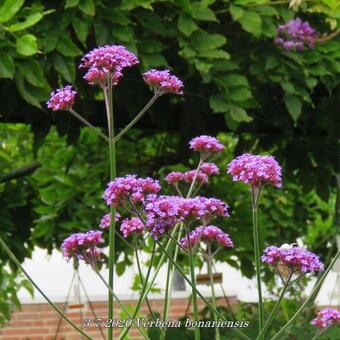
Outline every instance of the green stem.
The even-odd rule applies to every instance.
[[[256,274],[258,293],[259,318],[259,332],[261,333],[263,326],[264,315],[263,306],[262,289],[261,285],[260,266],[260,251],[259,238],[258,221],[257,210],[260,194],[260,188],[251,188],[252,200],[252,209],[253,231],[253,238],[254,246],[255,260]]]
[[[265,336],[266,331],[269,327],[277,311],[286,292],[290,285],[289,284],[292,274],[290,274],[290,276],[283,287],[280,293],[279,297],[274,306],[262,330],[257,337],[256,340],[260,339]]]
[[[310,295],[293,316],[279,331],[271,340],[278,339],[281,335],[297,318],[302,312],[309,303],[310,301],[313,297],[315,292],[318,291],[322,284],[324,280],[330,271],[340,254],[340,249],[339,249],[336,254],[332,261],[326,270],[321,277],[319,281],[314,287]]]
[[[131,121],[124,129],[120,131],[114,139],[114,142],[116,142],[133,127],[138,121],[147,111],[153,104],[160,95],[156,93],[144,107]]]
[[[157,243],[163,252],[164,255],[172,262],[174,266],[188,284],[192,287],[192,285],[191,281],[186,275],[183,270],[174,260],[160,242],[156,240]],[[221,313],[213,307],[209,301],[195,288],[197,295],[203,300],[210,310],[214,312],[221,320],[226,321],[227,321]],[[237,328],[234,327],[230,330],[237,334],[242,338],[247,340],[251,340],[249,337]]]
[[[108,142],[111,140],[108,137],[97,128],[90,123],[80,115],[72,108],[70,108],[69,111],[70,113],[82,122],[87,126],[93,130],[101,137],[106,141]]]
[[[173,276],[172,277],[173,270],[173,266],[171,262],[169,261],[168,263],[166,281],[165,294],[164,299],[163,318],[164,321],[167,320],[168,316],[171,299],[172,282]],[[170,248],[170,254],[174,256],[175,254],[174,255],[173,243],[171,243]],[[165,340],[166,334],[166,329],[165,327],[165,331],[161,339]]]
[[[197,323],[198,324],[199,319],[199,315],[197,299],[196,281],[195,272],[195,254],[192,253],[192,249],[190,239],[190,231],[188,226],[186,226],[186,235],[188,243],[189,252],[188,256],[189,260],[189,264],[191,280],[192,294],[192,299],[193,307],[194,319]],[[195,340],[200,340],[200,328],[196,326],[194,330],[195,334]]]
[[[212,270],[213,263],[212,262],[211,243],[209,242],[207,246],[208,248],[208,255],[207,262],[208,272],[210,281],[212,300],[212,306],[213,306],[215,310],[217,310],[216,297],[215,295],[214,282]],[[213,317],[216,324],[215,328],[216,340],[220,340],[220,335],[219,328],[217,324],[218,318],[215,312],[213,312]]]
[[[138,327],[138,325],[137,321],[133,318],[120,300],[114,292],[110,286],[105,280],[98,270],[95,268],[93,268],[101,280],[105,285],[111,293],[113,298],[116,300],[122,310],[126,315],[129,319],[131,319],[133,323],[134,323],[141,334],[143,335],[144,339],[148,339],[149,340],[149,338],[144,329],[142,328],[144,327]]]
[[[317,339],[323,334],[331,327],[329,326],[327,327],[322,330],[318,332],[313,336],[312,340],[316,340]]]
[[[45,294],[33,280],[30,276],[22,266],[19,261],[13,253],[8,247],[2,238],[1,236],[0,238],[0,243],[3,248],[7,254],[11,259],[23,273],[26,277],[37,290],[57,313],[78,332],[88,339],[92,340],[93,339],[84,332],[76,325],[58,308]]]
[[[138,270],[139,275],[141,282],[141,283],[144,287],[144,279],[143,275],[140,261],[138,252],[138,248],[136,246],[135,251],[135,253]],[[153,320],[156,321],[156,317],[153,312],[148,298],[145,299],[145,300],[150,314]],[[163,331],[162,328],[159,328],[160,331],[163,335]]]
[[[137,303],[137,305],[132,316],[132,319],[135,319],[148,293],[148,292],[151,288],[154,281],[154,278],[150,285],[148,283],[151,272],[152,267],[155,255],[156,243],[154,242],[151,256],[150,263],[141,293],[140,292],[140,297]],[[132,325],[126,327],[119,336],[119,340],[124,339],[125,339],[126,336]],[[149,288],[148,290],[146,289]],[[145,294],[146,291],[146,296]]]
[[[113,110],[112,87],[112,79],[109,75],[108,80],[108,85],[106,89],[104,89],[104,94],[107,114],[109,134],[109,138],[110,172],[110,177],[111,181],[115,179],[116,175],[116,154],[114,136],[114,121]],[[110,288],[108,292],[108,319],[113,319],[114,312],[113,307],[113,297],[112,293],[114,290],[114,276],[115,254],[115,208],[111,205],[110,212],[111,220],[109,230],[109,264],[108,262],[109,270],[109,284],[108,284]],[[113,331],[112,327],[108,327],[108,340],[113,340]]]

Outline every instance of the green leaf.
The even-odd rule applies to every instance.
[[[217,34],[209,34],[204,31],[197,31],[191,36],[190,41],[192,48],[193,48],[198,51],[203,51],[210,50],[218,48],[222,46],[226,43],[226,39],[223,35]]]
[[[199,28],[198,27],[195,22],[195,21],[185,14],[181,13],[178,20],[178,27],[179,31],[183,33],[184,35],[189,36],[195,31]]]
[[[116,271],[118,276],[120,276],[124,273],[126,265],[125,266],[125,262],[117,262],[116,265]]]
[[[39,22],[43,17],[44,15],[41,13],[34,13],[26,18],[24,21],[16,23],[6,28],[8,31],[13,32],[23,30],[32,26]]]
[[[284,101],[289,112],[294,122],[296,122],[301,114],[302,108],[302,103],[299,97],[295,95],[287,95],[284,97]]]
[[[232,5],[230,5],[229,9],[232,16],[233,20],[237,21],[242,18],[244,14],[244,10],[240,7]]]
[[[79,0],[66,0],[65,4],[65,8],[70,8],[75,7],[79,4]]]
[[[3,23],[9,21],[20,9],[24,3],[24,0],[4,0],[0,6],[0,23]]]
[[[74,82],[75,78],[76,75],[75,70],[74,60],[71,58],[63,58],[62,56],[57,54],[54,59],[54,65],[56,70],[62,75],[65,80],[71,83]]]
[[[39,100],[27,90],[24,79],[23,75],[19,72],[16,72],[15,80],[16,84],[16,85],[21,96],[30,104],[39,108],[41,108],[41,106]]]
[[[252,117],[249,116],[244,109],[236,106],[231,106],[229,112],[231,118],[237,122],[249,122],[253,120]]]
[[[249,99],[253,96],[252,95],[250,91],[247,87],[240,87],[242,88],[237,88],[232,91],[226,95],[226,97],[229,101],[230,100],[238,102],[241,102],[245,100]]]
[[[261,16],[257,13],[253,11],[246,11],[239,21],[244,30],[256,36],[260,36],[262,31],[262,23]]]
[[[156,0],[123,0],[120,6],[121,9],[126,10],[130,10],[134,9],[138,7],[141,7],[146,9],[153,10],[152,5],[152,3]]]
[[[74,17],[72,21],[72,25],[74,30],[76,34],[78,39],[84,44],[85,44],[87,36],[89,31],[89,27],[88,23],[81,19],[77,17]]]
[[[26,34],[24,35],[19,37],[16,41],[16,49],[19,54],[26,56],[30,56],[36,54],[38,51],[37,44],[37,40],[35,36],[31,34]]]
[[[40,87],[44,87],[46,84],[46,80],[45,80],[43,71],[40,64],[37,60],[31,59],[24,61],[20,63],[18,63],[18,67],[26,80],[28,82],[34,86]]]
[[[208,7],[206,7],[202,6],[202,4],[198,2],[194,2],[193,4],[192,2],[192,9],[193,7],[192,15],[194,18],[202,21],[211,21],[216,22],[218,21],[214,12]]]
[[[95,14],[95,6],[93,2],[93,0],[80,0],[80,2],[79,7],[82,12],[90,16],[94,16]]]
[[[15,65],[13,59],[10,55],[6,54],[1,54],[0,57],[0,78],[8,78],[12,79],[14,75],[15,69]]]
[[[245,86],[248,87],[249,85],[247,78],[245,76],[237,74],[231,74],[224,76],[222,79],[225,84],[229,87]]]
[[[212,110],[216,113],[226,112],[229,110],[230,106],[228,102],[227,103],[225,99],[222,95],[216,94],[218,95],[214,95],[210,96],[209,100],[209,104]]]
[[[62,36],[60,36],[56,49],[62,54],[65,56],[69,57],[73,57],[78,56],[82,54],[82,52],[72,41],[68,36],[64,35]]]
[[[208,50],[204,51],[200,51],[198,56],[211,59],[230,59],[230,54],[225,51],[221,50]]]

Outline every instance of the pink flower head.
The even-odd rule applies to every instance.
[[[189,143],[191,149],[192,149],[201,153],[201,155],[205,158],[210,155],[215,153],[219,153],[223,151],[224,150],[224,146],[214,137],[205,135],[201,135],[201,136],[193,138]]]
[[[193,182],[196,172],[196,170],[190,170],[192,171],[188,171],[183,174],[183,179],[184,181],[189,183]],[[204,173],[200,171],[197,173],[196,180],[197,182],[201,184],[206,183],[208,182],[208,178],[207,174]]]
[[[93,230],[94,231],[89,231],[85,233],[79,233],[73,234],[64,240],[61,246],[64,257],[69,260],[74,257],[83,260],[87,263],[93,263],[93,260],[96,258],[99,251],[96,247],[101,243],[105,242],[102,237],[102,232]]]
[[[317,41],[318,35],[317,31],[313,28],[310,25],[307,21],[303,22],[300,18],[296,18],[289,21],[285,24],[278,26],[277,32],[278,34],[274,41],[278,45],[282,46],[287,50],[295,50],[300,51],[304,50],[306,46],[311,49],[314,48]]]
[[[156,194],[161,188],[158,181],[150,178],[137,178],[136,175],[128,175],[125,177],[118,177],[114,180],[109,183],[104,193],[103,197],[108,205],[118,206],[120,204],[125,204],[128,200],[135,204],[144,202],[145,198],[148,194]]]
[[[207,242],[217,242],[220,246],[225,247],[233,247],[233,243],[229,235],[219,228],[212,225],[206,226],[200,226],[193,230],[189,235],[189,242],[187,237],[187,236],[183,237],[180,242],[183,248],[189,248],[189,243],[190,241],[190,246],[193,247],[200,241]]]
[[[220,170],[219,169],[214,163],[210,163],[206,162],[207,163],[203,163],[200,169],[201,172],[209,176],[216,175],[218,175]]]
[[[340,323],[340,311],[336,309],[328,307],[320,310],[317,314],[316,318],[311,321],[311,324],[315,326],[323,329],[328,327],[332,325],[332,324],[336,324]]]
[[[184,198],[177,196],[157,196],[159,197],[154,197],[146,203],[145,208],[147,219],[146,224],[154,238],[158,238],[169,230],[173,228],[177,223],[185,221],[190,222],[199,220],[206,224],[214,218],[228,216],[228,206],[223,202],[215,198],[196,197],[194,198]]]
[[[75,96],[77,93],[76,91],[72,90],[72,86],[69,86],[69,85],[52,92],[49,100],[47,103],[47,107],[52,109],[54,111],[63,110],[67,110],[71,108],[74,104],[74,100]]]
[[[136,218],[126,219],[124,220],[121,225],[120,230],[122,233],[124,238],[126,238],[130,236],[131,234],[136,233],[141,233],[143,232],[145,228],[143,223],[139,218],[135,217]]]
[[[265,249],[262,257],[261,258],[263,262],[284,268],[288,269],[292,273],[299,272],[306,273],[320,271],[324,271],[324,264],[320,261],[318,256],[311,252],[310,252],[303,248],[295,246],[286,245],[282,245],[281,247],[270,246]]]
[[[85,68],[94,68],[103,71],[107,73],[113,74],[117,72],[121,72],[124,68],[133,66],[139,62],[136,56],[132,53],[127,50],[124,46],[118,45],[108,45],[100,47],[94,49],[85,55],[82,59],[80,67]]]
[[[103,229],[108,229],[110,227],[111,221],[111,213],[104,215],[101,220],[100,223],[99,227]],[[121,219],[121,215],[117,212],[115,214],[115,222],[117,222]]]
[[[143,74],[144,81],[149,85],[153,87],[156,93],[172,93],[182,95],[183,82],[175,76],[171,74],[169,70],[159,70],[153,69],[148,71]]]
[[[230,162],[228,166],[227,173],[231,175],[234,181],[241,181],[254,187],[260,187],[268,183],[280,188],[282,186],[281,177],[281,168],[275,159],[271,156],[264,156],[248,154],[243,154]]]
[[[181,172],[175,171],[170,173],[165,177],[165,181],[169,184],[176,184],[180,181],[183,180],[183,173]]]

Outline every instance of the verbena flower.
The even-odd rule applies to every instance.
[[[187,236],[183,237],[180,242],[181,246],[185,248],[189,248],[189,243],[190,241],[190,247],[194,247],[197,243],[201,241],[206,242],[214,242],[218,243],[221,247],[233,247],[233,243],[229,235],[219,228],[212,225],[206,226],[200,226],[194,229],[189,235],[189,242]]]
[[[322,328],[326,328],[334,324],[340,323],[340,311],[336,309],[328,307],[321,309],[317,314],[316,318],[311,321],[311,324],[317,327]]]
[[[190,148],[201,153],[201,157],[205,158],[212,154],[221,152],[224,150],[224,146],[220,143],[218,139],[214,137],[205,135],[201,135],[201,136],[193,138],[189,143]]]
[[[118,45],[106,45],[94,49],[88,53],[82,58],[80,66],[82,68],[96,68],[111,74],[113,74],[116,72],[120,72],[127,67],[131,67],[135,65],[139,62],[136,56],[132,53],[127,50],[124,46]]]
[[[201,172],[209,176],[216,175],[218,175],[220,171],[218,167],[213,163],[210,163],[206,162],[201,165],[200,170]]]
[[[141,218],[134,217],[136,218],[126,219],[124,220],[121,225],[120,230],[122,233],[124,238],[126,238],[135,233],[142,233],[145,229],[145,227],[143,223],[140,219]]]
[[[244,154],[239,156],[230,162],[228,166],[227,173],[231,175],[234,181],[241,181],[254,187],[260,187],[268,183],[278,187],[282,187],[281,176],[281,168],[275,159],[271,156],[264,156],[248,154]]]
[[[125,204],[129,201],[135,204],[137,203],[144,202],[145,198],[148,194],[156,194],[161,188],[158,181],[150,178],[137,178],[136,175],[128,175],[125,177],[118,177],[114,180],[109,183],[104,193],[103,197],[107,204],[110,205],[117,206],[121,204]]]
[[[102,232],[93,230],[85,233],[76,233],[71,235],[63,241],[61,246],[62,252],[64,256],[68,260],[75,257],[84,261],[87,263],[93,264],[96,259],[98,258],[98,254],[101,254],[100,250],[96,248],[99,244],[103,243]]]
[[[159,70],[153,69],[148,71],[143,74],[144,81],[149,85],[153,87],[156,93],[173,93],[178,95],[182,95],[183,82],[175,76],[171,74],[169,70]]]
[[[275,39],[275,43],[282,46],[288,50],[297,50],[301,51],[305,49],[306,46],[311,49],[315,47],[318,35],[317,31],[313,28],[310,25],[307,21],[303,22],[300,18],[296,18],[289,21],[285,24],[278,26],[277,32],[278,34]]]
[[[99,227],[103,229],[108,229],[110,227],[111,221],[111,215],[110,213],[103,216],[100,222]],[[115,212],[115,222],[117,222],[121,219],[121,215],[117,212]]]
[[[77,92],[72,89],[72,86],[69,85],[52,92],[49,100],[47,103],[47,107],[52,109],[54,111],[63,110],[67,110],[71,108],[74,104],[74,99]]]
[[[196,170],[191,170],[184,173],[183,174],[183,181],[190,183],[194,180],[195,176],[196,175],[196,181],[201,184],[203,183],[207,183],[208,181],[208,176],[204,173],[200,171],[198,171],[197,176],[196,174]]]
[[[210,220],[219,217],[228,217],[228,205],[219,199],[213,198],[198,197],[192,198],[184,198],[177,196],[159,196],[157,197],[152,197],[152,199],[146,203],[145,208],[147,219],[146,223],[152,235],[157,238],[172,228],[178,223],[184,221],[188,223],[199,220],[204,224],[208,224]]]
[[[102,70],[98,68],[94,67],[91,67],[87,72],[83,78],[89,82],[89,84],[94,85],[100,85],[102,88],[106,85],[108,74]],[[122,73],[117,71],[118,72],[114,72],[111,76],[112,81],[112,85],[117,85],[121,76],[122,76]]]
[[[170,173],[165,177],[165,181],[169,184],[176,184],[181,181],[183,180],[183,173],[181,172],[175,171]]]
[[[266,248],[261,258],[263,262],[277,266],[281,268],[287,268],[291,273],[299,272],[306,273],[320,271],[324,271],[324,266],[317,255],[303,248],[295,246],[284,245],[280,247],[272,246]]]

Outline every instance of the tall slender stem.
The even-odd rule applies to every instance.
[[[149,340],[149,338],[144,329],[142,328],[144,327],[138,327],[138,325],[137,321],[133,318],[125,307],[122,303],[109,285],[97,269],[93,267],[94,270],[101,280],[105,285],[111,293],[113,297],[117,302],[122,310],[127,316],[131,321],[131,323],[135,323],[139,331],[143,336],[144,338]]]
[[[190,231],[188,226],[186,226],[187,239],[188,243],[189,253],[188,259],[189,257],[189,264],[191,280],[192,290],[192,299],[193,307],[194,319],[198,325],[199,318],[199,315],[197,299],[196,283],[195,270],[195,255],[192,251],[192,249],[190,239]],[[195,336],[195,340],[200,340],[200,328],[195,326],[194,330]]]
[[[124,129],[120,131],[114,139],[115,143],[116,142],[126,133],[134,126],[137,122],[147,111],[153,104],[160,95],[161,94],[154,94],[154,95],[150,100],[144,107],[131,121]]]
[[[156,242],[154,242],[153,245],[152,251],[149,268],[148,269],[147,274],[145,278],[143,287],[141,293],[140,292],[140,297],[137,303],[137,305],[132,316],[132,319],[135,319],[140,309],[142,304],[148,293],[148,292],[152,286],[154,281],[154,278],[148,285],[149,278],[151,273],[151,269],[153,264],[153,262],[155,255],[156,246]],[[119,340],[121,339],[125,339],[126,336],[128,332],[132,325],[130,324],[131,325],[127,326],[119,336]]]
[[[140,261],[138,251],[137,245],[136,243],[135,252],[136,259],[138,270],[138,271],[142,286],[144,286],[144,279],[143,275]],[[145,299],[145,300],[150,314],[153,320],[156,321],[156,318],[153,312],[148,298]],[[159,328],[160,331],[163,335],[163,331],[162,328]]]
[[[259,239],[258,220],[257,211],[260,194],[260,188],[251,188],[252,200],[252,209],[253,231],[253,236],[254,248],[255,260],[256,274],[258,293],[259,318],[259,332],[261,333],[263,326],[264,315],[263,306],[262,289],[261,285],[260,266],[260,250]]]
[[[281,335],[297,318],[302,312],[309,303],[310,301],[313,297],[316,291],[318,291],[334,264],[338,258],[340,254],[340,250],[339,248],[335,256],[330,264],[326,270],[320,278],[319,281],[314,287],[310,295],[301,306],[298,310],[288,322],[279,330],[277,334],[273,336],[270,340],[279,339]]]
[[[108,142],[110,141],[108,137],[97,128],[90,123],[80,115],[72,108],[69,108],[69,112],[78,119],[82,122],[87,126],[93,130],[101,137]]]
[[[207,246],[208,248],[208,254],[207,261],[208,273],[210,282],[212,299],[212,306],[213,306],[215,310],[217,310],[216,297],[215,295],[214,282],[212,270],[213,265],[212,260],[211,243],[209,242]],[[218,318],[215,312],[213,312],[213,316],[214,320],[216,323],[215,330],[216,340],[220,340],[220,335],[219,328],[217,324]]]
[[[280,293],[279,297],[274,306],[269,316],[268,317],[266,322],[262,330],[259,334],[256,339],[260,339],[265,336],[265,334],[271,323],[279,307],[284,296],[284,295],[289,287],[289,283],[292,276],[292,272],[284,285]]]
[[[114,136],[114,118],[113,114],[112,83],[112,79],[109,75],[107,88],[104,89],[104,94],[107,113],[109,133],[109,148],[110,170],[110,177],[111,181],[115,179],[116,175],[116,154]],[[113,297],[112,293],[114,290],[114,276],[115,254],[115,209],[112,205],[110,208],[110,215],[111,217],[109,231],[109,286],[110,288],[108,292],[108,319],[113,319],[114,310],[113,309]],[[113,340],[113,331],[112,327],[108,327],[108,340]]]
[[[4,241],[1,236],[0,239],[0,243],[2,247],[7,254],[16,265],[22,272],[30,282],[45,299],[56,312],[72,327],[86,338],[92,340],[92,338],[84,332],[76,325],[57,307],[47,296],[39,287],[26,271],[22,266],[19,261],[14,254],[8,247]]]

